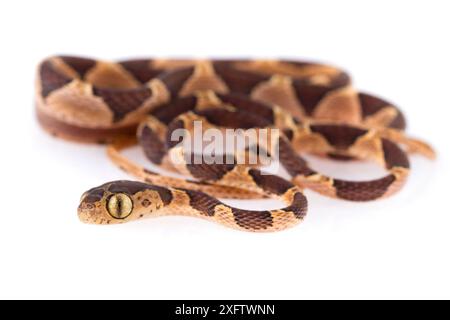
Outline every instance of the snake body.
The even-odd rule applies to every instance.
[[[100,224],[121,223],[151,215],[181,214],[204,217],[229,226],[248,231],[276,231],[295,225],[306,215],[307,202],[301,190],[306,187],[327,196],[354,201],[368,201],[392,195],[402,187],[408,177],[410,164],[405,150],[434,158],[434,151],[425,142],[407,137],[404,133],[406,126],[405,117],[397,107],[383,99],[352,89],[349,75],[337,68],[319,64],[294,61],[230,60],[151,60],[147,59],[110,62],[74,57],[59,56],[46,59],[39,65],[36,89],[36,107],[38,120],[46,130],[57,136],[76,141],[108,143],[108,155],[121,168],[145,182],[119,181],[111,182],[86,192],[81,201],[78,212],[82,221]],[[290,182],[275,175],[269,175],[257,168],[236,163],[218,164],[194,164],[187,161],[192,156],[170,138],[175,129],[191,130],[194,121],[201,121],[206,128],[229,128],[250,129],[279,128],[281,133],[274,139],[279,150],[280,162],[292,178]],[[315,170],[301,157],[300,153],[312,153],[337,159],[368,159],[376,161],[388,170],[388,175],[373,181],[346,181],[326,176]],[[251,211],[231,208],[214,197],[234,198],[278,197],[286,203],[287,208],[270,211]],[[136,138],[149,160],[157,165],[186,174],[190,179],[169,178],[150,171],[132,162],[121,154],[120,150],[134,144]],[[175,165],[169,161],[173,157],[186,160]]]
[[[287,203],[287,207],[277,210],[251,211],[231,207],[208,195],[199,191],[175,188],[167,188],[135,181],[115,181],[90,190],[83,196],[79,209],[79,218],[90,223],[103,224],[121,223],[151,216],[174,215],[186,215],[208,219],[240,230],[259,232],[279,231],[296,225],[302,221],[307,212],[307,202],[305,197],[296,186],[283,184],[284,189],[280,189],[280,198]],[[108,203],[118,195],[125,198],[120,201],[126,203],[118,207],[111,208]]]

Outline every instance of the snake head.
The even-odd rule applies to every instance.
[[[94,224],[111,224],[124,222],[132,215],[134,207],[133,200],[133,196],[129,191],[126,181],[118,181],[105,184],[87,191],[82,195],[78,209],[78,216],[82,222]]]
[[[157,215],[162,212],[161,209],[172,202],[172,194],[169,189],[162,187],[134,181],[128,181],[122,180],[107,183],[98,187],[93,188],[87,191],[82,195],[78,211],[78,216],[82,222],[94,224],[115,224],[122,223],[141,218],[147,215]]]

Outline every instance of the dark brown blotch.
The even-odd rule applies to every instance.
[[[283,209],[282,210],[286,212],[292,212],[295,216],[298,219],[302,219],[306,216],[308,208],[308,203],[307,199],[302,193],[298,192],[293,196],[293,201],[291,205]]]
[[[337,197],[343,199],[353,201],[370,201],[378,199],[382,197],[393,183],[396,179],[394,175],[389,175],[380,179],[369,181],[347,181],[335,179],[333,184],[336,190]]]
[[[232,94],[216,94],[222,102],[226,104],[229,104],[238,109],[258,116],[264,118],[268,124],[274,124],[274,115],[273,108],[266,104],[262,102],[256,101],[249,98],[248,96],[240,94],[230,93]]]
[[[268,121],[256,114],[253,114],[245,111],[239,110],[232,111],[225,109],[207,109],[203,110],[194,112],[200,116],[205,118],[210,123],[214,125],[226,128],[239,129],[264,128],[268,127],[272,124],[268,122]]]
[[[190,161],[186,165],[187,168],[192,176],[196,178],[201,180],[214,181],[220,180],[223,176],[235,168],[235,164],[229,163],[219,164],[215,163],[211,164],[207,164],[203,161],[198,161],[202,163],[195,163],[195,160],[192,158],[196,155],[191,155],[192,157]]]
[[[166,188],[154,185],[150,185],[142,182],[134,181],[121,180],[121,181],[112,182],[108,184],[108,191],[112,193],[127,193],[125,194],[133,195],[139,192],[150,190],[156,191],[159,195],[164,204],[167,205],[171,203],[173,196],[170,190]]]
[[[291,142],[294,137],[294,133],[292,129],[290,129],[286,128],[288,129],[283,129],[283,131],[282,131],[285,137]]]
[[[124,193],[132,195],[138,193],[138,192],[146,190],[149,185],[146,184],[141,182],[124,180],[118,180],[120,181],[116,181],[109,183],[108,191],[112,192],[113,193]]]
[[[168,189],[163,187],[153,185],[148,187],[148,190],[152,190],[157,191],[162,201],[165,206],[169,205],[172,201],[173,200],[173,196],[172,192]],[[159,206],[158,209],[160,208]]]
[[[249,174],[257,185],[266,192],[277,195],[283,195],[287,191],[294,186],[293,184],[280,177],[275,175],[263,174],[260,170],[256,169],[250,169]]]
[[[164,70],[151,68],[151,60],[147,59],[136,59],[134,60],[128,60],[119,62],[120,65],[130,73],[134,76],[133,77],[143,84],[147,82],[158,75]]]
[[[316,173],[312,170],[311,170],[308,165],[306,161],[296,152],[290,143],[286,138],[280,136],[279,143],[279,160],[288,173],[293,177],[300,175],[308,176]]]
[[[228,87],[231,92],[239,93],[248,95],[258,84],[264,81],[266,81],[271,77],[247,71],[238,70],[234,68],[232,64],[227,62],[217,62],[213,64],[216,73],[225,83]]]
[[[320,134],[333,146],[339,149],[347,149],[355,143],[357,139],[361,137],[367,133],[367,130],[362,129],[345,125],[313,125],[310,127],[312,132]]]
[[[163,82],[166,87],[170,91],[172,98],[177,97],[181,89],[188,79],[192,76],[194,71],[194,67],[187,67],[185,68],[180,68],[165,72],[157,76],[158,79]]]
[[[307,115],[312,115],[315,109],[321,100],[332,90],[328,87],[312,85],[305,84],[305,81],[295,80],[291,83],[293,88],[296,96],[303,108]]]
[[[267,211],[254,211],[232,208],[232,212],[234,217],[235,222],[241,227],[248,230],[265,230],[273,226],[273,218],[271,212]]]
[[[202,192],[184,189],[179,189],[185,192],[188,196],[190,200],[190,206],[204,215],[210,217],[214,216],[215,212],[215,206],[222,204],[220,201]]]
[[[138,138],[140,144],[147,158],[152,162],[156,164],[161,164],[162,160],[167,152],[166,147],[164,142],[160,140],[159,136],[149,127],[146,124],[142,129]],[[155,174],[150,171],[146,171],[146,173]]]
[[[384,108],[390,106],[394,106],[391,103],[382,99],[365,93],[359,93],[358,97],[361,107],[363,118],[373,115],[380,111]],[[406,120],[402,112],[396,107],[395,107],[398,113],[396,118],[389,124],[389,127],[398,129],[403,131],[406,127]]]
[[[385,164],[387,169],[391,169],[394,167],[400,167],[408,169],[410,168],[410,163],[408,157],[404,151],[395,143],[391,141],[386,139],[382,139],[382,144],[384,155]]]
[[[84,203],[91,204],[100,201],[103,197],[105,192],[104,188],[100,187],[96,188],[93,188],[86,192],[86,195],[83,200]]]
[[[93,87],[93,94],[102,98],[103,100],[109,107],[113,113],[113,121],[117,122],[123,119],[126,115],[142,106],[145,101],[150,98],[152,94],[151,89],[146,87],[142,87],[130,89],[122,89],[124,90],[116,89],[101,88]]]
[[[48,96],[52,92],[58,89],[71,82],[73,80],[66,76],[61,73],[55,68],[50,60],[46,60],[41,64],[39,72],[41,83],[42,90],[41,93],[44,98]]]
[[[77,72],[80,77],[80,78],[84,78],[86,73],[92,68],[96,65],[96,60],[85,58],[69,56],[60,56],[61,59],[74,70]]]
[[[172,136],[174,132],[174,131],[179,130],[185,129],[184,122],[184,121],[180,119],[176,119],[171,122],[170,123],[167,128],[166,141],[165,143],[167,148],[169,149],[174,147],[183,142],[184,136],[179,140],[174,140]]]
[[[152,115],[160,121],[167,125],[174,119],[178,116],[186,112],[193,110],[196,106],[197,102],[197,98],[194,96],[185,97],[177,98],[170,102],[166,104],[161,105],[151,112]]]

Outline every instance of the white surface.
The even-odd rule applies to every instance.
[[[307,2],[278,0],[273,2],[255,1],[170,1],[76,2],[28,1],[0,2],[0,84],[2,152],[0,242],[0,298],[450,298],[449,254],[450,230],[448,150],[450,50],[448,46],[449,6],[448,1],[377,1],[373,3],[358,1],[321,1]],[[52,138],[41,131],[33,118],[33,71],[40,58],[57,53],[78,54],[110,59],[138,56],[248,56],[309,58],[338,65],[351,72],[359,88],[387,98],[403,108],[409,121],[409,131],[432,142],[440,152],[438,161],[431,162],[418,157],[412,159],[413,174],[404,191],[389,200],[360,204],[333,200],[308,192],[310,211],[304,224],[288,231],[272,234],[247,234],[194,218],[169,217],[118,226],[100,227],[80,224],[75,213],[79,197],[84,190],[107,181],[126,177],[107,160],[103,147],[74,144]],[[272,206],[272,202],[243,203],[248,209]],[[352,170],[344,165],[341,176]]]

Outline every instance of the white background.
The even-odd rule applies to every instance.
[[[307,1],[130,1],[41,1],[0,2],[1,194],[0,203],[0,298],[450,298],[450,228],[448,150],[450,50],[448,44],[450,25],[448,1]],[[351,72],[358,88],[381,95],[402,107],[409,121],[409,132],[433,143],[439,152],[438,161],[431,162],[419,157],[412,157],[412,175],[404,191],[391,199],[365,204],[357,204],[329,199],[307,191],[311,209],[303,225],[281,233],[253,234],[235,231],[206,221],[185,217],[168,217],[109,227],[83,225],[77,220],[76,209],[82,191],[107,181],[126,177],[107,160],[103,147],[69,143],[46,135],[35,122],[33,107],[33,83],[35,68],[41,58],[58,53],[92,56],[109,60],[134,56],[236,56],[308,58],[341,66]],[[371,169],[371,165],[336,165],[318,161],[316,166],[346,178]],[[272,201],[238,203],[245,208],[267,208],[279,205]]]

